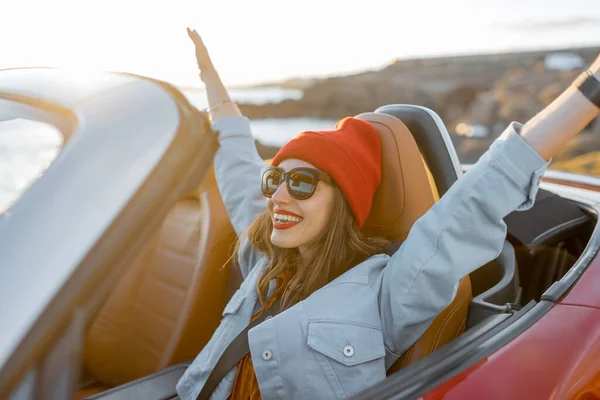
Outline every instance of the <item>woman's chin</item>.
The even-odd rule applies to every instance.
[[[278,233],[275,229],[271,235],[271,240],[272,244],[280,248],[297,248],[300,244],[297,238],[291,237],[287,233],[279,232]]]

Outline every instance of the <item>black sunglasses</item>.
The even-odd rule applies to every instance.
[[[292,197],[298,200],[304,200],[309,198],[313,195],[319,181],[322,180],[331,185],[335,185],[333,179],[325,173],[315,168],[303,167],[295,168],[286,173],[282,168],[270,166],[262,169],[261,187],[263,195],[270,198],[284,181],[287,183],[287,190]]]

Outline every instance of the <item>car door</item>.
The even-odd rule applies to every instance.
[[[0,122],[15,119],[35,121],[53,126],[63,135],[63,146],[48,168],[31,184],[0,218],[0,383],[0,398],[72,398],[79,374],[81,350],[85,328],[138,249],[159,225],[170,208],[182,194],[199,185],[211,163],[217,144],[206,117],[190,105],[178,90],[166,83],[128,74],[81,74],[53,69],[32,68],[0,71]]]

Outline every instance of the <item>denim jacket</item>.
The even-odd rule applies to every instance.
[[[435,318],[454,298],[460,279],[499,255],[506,236],[505,216],[516,209],[521,210],[531,207],[546,163],[517,133],[518,125],[513,123],[468,172],[422,217],[414,224],[406,240],[393,256],[376,255],[357,265],[304,300],[253,328],[248,333],[252,361],[263,399],[296,399],[343,398],[353,395],[385,378],[387,369],[425,332]],[[214,159],[217,182],[231,222],[238,236],[244,232],[255,218],[267,208],[260,189],[260,170],[264,164],[256,150],[246,117],[234,116],[217,121],[213,127],[219,134],[220,147]],[[223,311],[223,319],[211,339],[189,367],[176,386],[181,399],[195,399],[221,355],[235,337],[246,328],[259,305],[256,286],[268,262],[246,242],[242,247],[239,262],[245,279]],[[225,399],[230,395],[237,368],[233,368],[214,391],[211,399]]]

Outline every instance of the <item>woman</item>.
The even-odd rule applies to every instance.
[[[225,350],[238,334],[248,341],[249,353],[217,380],[216,389],[204,389],[199,398],[228,399],[312,399],[348,397],[385,378],[387,368],[422,335],[436,316],[453,300],[459,279],[498,256],[507,232],[502,218],[513,211],[531,208],[542,175],[551,156],[598,114],[600,103],[593,79],[600,79],[600,56],[590,68],[593,74],[579,90],[573,85],[547,108],[523,126],[513,123],[480,160],[414,225],[406,241],[392,257],[381,254],[386,240],[365,237],[360,231],[380,181],[380,143],[375,129],[367,122],[349,117],[339,122],[333,131],[303,132],[280,149],[270,168],[266,168],[255,148],[248,121],[230,99],[197,32],[187,30],[195,45],[200,75],[206,86],[213,128],[219,135],[220,147],[214,159],[217,182],[233,226],[241,241],[235,253],[245,281],[226,307],[219,328],[176,385],[181,399],[196,399],[206,383]],[[262,313],[281,307],[285,310],[257,325]],[[243,330],[253,321],[256,325],[247,333]]]

